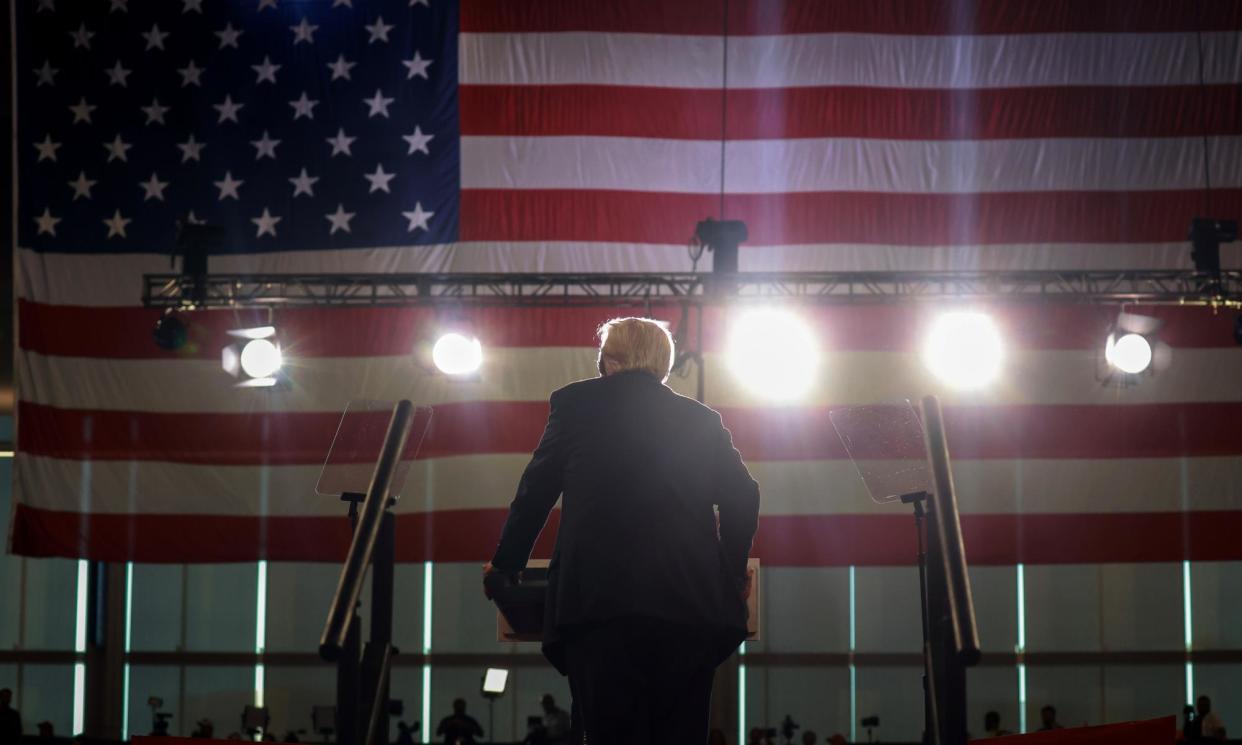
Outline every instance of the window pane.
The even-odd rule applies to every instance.
[[[196,651],[254,651],[255,643],[257,568],[252,562],[243,564],[190,565],[187,572],[186,601],[186,649]]]
[[[1020,733],[1020,723],[1018,703],[1018,676],[1016,667],[990,666],[979,666],[967,670],[967,730],[976,738],[983,736],[985,715],[992,710],[999,714],[1002,729],[1015,734]]]
[[[319,705],[336,706],[336,667],[327,665],[290,667],[265,667],[265,689],[264,700],[271,713],[271,732],[283,741],[287,732],[296,731],[302,742],[319,741],[323,738],[312,730],[312,707]]]
[[[1149,563],[1145,564],[1105,564],[1100,566],[1103,592],[1102,602],[1104,647],[1109,650],[1167,650],[1184,648],[1183,620],[1182,565],[1169,563]]]
[[[849,650],[849,568],[774,567],[763,570],[762,599],[764,606],[762,634],[766,641],[764,650],[778,652],[845,652]]]
[[[340,572],[339,565],[322,563],[273,563],[268,563],[265,649],[269,651],[317,651],[330,603],[335,591]],[[362,597],[364,621],[368,619],[370,596]]]
[[[0,549],[0,595],[8,599],[0,605],[0,649],[12,649],[19,645],[18,635],[20,624],[21,603],[18,598],[23,560]],[[8,537],[12,505],[12,458],[0,458],[0,536]],[[6,430],[3,422],[9,417],[0,417],[0,431]]]
[[[37,723],[48,720],[53,726],[55,734],[62,737],[72,737],[74,697],[74,670],[72,665],[24,665],[22,672],[22,685],[19,703],[25,732],[29,734],[37,734]]]
[[[1202,649],[1242,649],[1242,603],[1242,562],[1196,562],[1191,564],[1191,589],[1194,647]],[[1235,730],[1242,730],[1242,721],[1236,720]]]
[[[856,610],[856,641],[858,651],[895,652],[918,652],[922,650],[921,609],[917,567],[857,567],[855,576]],[[883,737],[892,738],[892,733],[886,729]]]
[[[1120,722],[1153,718],[1177,713],[1184,698],[1185,680],[1184,666],[1148,666],[1127,665],[1123,666],[1105,666],[1104,671],[1105,722]]]
[[[78,561],[68,559],[32,559],[26,561],[25,630],[24,648],[35,650],[70,650],[74,649],[76,617]]]
[[[1112,721],[1104,719],[1102,694],[1103,684],[1103,670],[1094,666],[1027,666],[1027,716],[1029,728],[1037,729],[1041,708],[1045,705],[1052,705],[1057,709],[1059,722],[1066,727],[1097,725]]]
[[[192,732],[200,720],[208,719],[214,724],[214,736],[221,739],[235,732],[242,734],[241,722],[244,706],[254,703],[254,667],[186,667],[185,672],[185,714],[182,726],[186,734]]]
[[[1095,565],[1026,565],[1025,572],[1026,648],[1031,651],[1093,651],[1101,649],[1100,628],[1100,568]]]
[[[415,653],[421,652],[423,647],[423,621],[424,579],[425,567],[423,563],[396,564],[394,578],[394,611],[393,644],[400,649]],[[417,718],[417,711],[413,716]]]
[[[541,699],[544,694],[552,694],[558,707],[569,713],[572,705],[572,698],[569,691],[568,679],[561,675],[549,665],[516,667],[512,669],[509,681],[509,692],[504,695],[513,699],[510,714],[513,718],[502,727],[500,720],[500,702],[497,702],[497,733],[514,741],[521,741],[527,734],[527,718],[537,716],[542,717]]]
[[[131,631],[131,649],[135,651],[171,651],[181,647],[181,615],[183,591],[183,567],[179,565],[135,564],[133,568]]]
[[[421,725],[422,697],[422,665],[402,665],[398,656],[398,664],[393,668],[390,683],[390,698],[401,701],[405,712],[399,717],[390,717],[390,742],[394,742],[399,732],[397,725],[398,720],[403,721],[412,726],[418,721]],[[421,734],[415,734],[414,738],[416,742],[421,742]]]
[[[857,692],[857,715],[859,719],[878,715],[880,727],[874,731],[875,741],[890,742],[919,742],[924,728],[923,714],[922,667],[859,667],[856,672]],[[858,730],[858,741],[867,741],[867,731],[860,726]]]
[[[780,728],[786,716],[790,716],[799,727],[795,742],[808,730],[814,730],[820,742],[836,732],[848,737],[850,720],[850,684],[848,667],[814,667],[774,666],[765,671],[766,690],[763,722],[754,723],[763,726]]]
[[[180,668],[175,666],[135,666],[130,667],[129,710],[129,729],[131,735],[145,735],[154,734],[154,715],[157,710],[152,708],[147,701],[153,697],[160,698],[163,702],[158,711],[170,714],[168,734],[175,736],[189,734],[192,728],[182,721],[180,706]]]
[[[978,566],[970,567],[969,571],[981,648],[986,651],[1013,652],[1017,643],[1017,627],[1016,568],[1011,566],[1001,567]]]
[[[486,735],[480,741],[497,740],[503,742],[513,740],[512,725],[515,715],[515,697],[507,694],[495,702],[495,736],[490,732],[488,703],[480,694],[484,668],[450,667],[437,667],[432,668],[431,731],[434,733],[440,721],[452,714],[452,701],[461,697],[467,704],[466,713],[478,721]]]
[[[492,652],[511,653],[517,650],[514,644],[498,644],[496,637],[496,608],[483,594],[481,570],[479,564],[461,563],[434,564],[433,591],[433,651],[438,652]]]

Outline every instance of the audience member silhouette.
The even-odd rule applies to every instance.
[[[1057,713],[1055,707],[1049,704],[1044,706],[1041,710],[1041,725],[1038,731],[1047,731],[1061,729],[1064,727],[1057,721]]]
[[[443,735],[445,745],[472,745],[476,742],[475,737],[481,737],[484,733],[478,722],[466,714],[466,703],[464,699],[458,698],[453,701],[453,713],[441,721],[436,731],[436,735]]]
[[[19,712],[11,706],[12,696],[12,689],[5,688],[0,690],[0,742],[7,743],[16,743],[22,735],[22,725]]]

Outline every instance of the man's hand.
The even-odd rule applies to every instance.
[[[482,567],[483,571],[484,591],[485,598],[490,601],[493,599],[487,587],[486,581],[488,576],[489,576],[497,571],[490,561]]]
[[[747,601],[751,595],[753,583],[754,573],[753,568],[748,567],[746,573],[743,583],[741,594],[743,600]]]

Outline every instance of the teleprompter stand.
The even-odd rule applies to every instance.
[[[965,669],[977,664],[980,654],[972,599],[939,401],[930,395],[922,400],[922,421],[910,402],[833,409],[829,416],[872,499],[878,503],[901,502],[912,506],[917,534],[924,661],[925,742],[934,745],[964,745],[967,741]]]
[[[416,408],[405,400],[394,405],[388,402],[354,401],[345,410],[316,491],[326,495],[337,494],[347,503],[352,539],[320,641],[320,657],[337,663],[336,742],[340,745],[371,745],[388,742],[389,683],[392,658],[398,651],[392,644],[395,543],[395,518],[391,510],[430,421],[430,408]],[[360,595],[368,566],[372,571],[370,638],[364,650],[360,647],[361,620],[358,613]]]

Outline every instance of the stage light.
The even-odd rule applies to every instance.
[[[436,341],[432,351],[432,359],[437,369],[448,375],[467,375],[476,372],[482,364],[482,345],[476,337],[468,337],[459,333],[451,332],[443,335]]]
[[[797,314],[783,309],[765,308],[747,310],[738,314],[733,320],[726,351],[727,365],[740,382],[757,396],[777,401],[795,399],[805,394],[815,381],[819,368],[819,344],[813,329]]]
[[[188,327],[184,320],[176,313],[166,313],[157,320],[153,332],[153,337],[157,346],[168,351],[175,351],[184,346],[188,338]]]
[[[227,331],[230,336],[238,340],[222,349],[221,362],[224,371],[238,379],[237,387],[254,388],[274,387],[279,383],[284,365],[284,359],[276,328],[272,325]]]
[[[243,372],[251,378],[269,378],[281,369],[283,362],[281,352],[278,346],[265,338],[249,340],[242,349],[240,363]]]
[[[1004,359],[1004,346],[1000,331],[991,317],[985,313],[969,311],[955,311],[942,314],[931,325],[923,347],[923,361],[928,370],[939,379],[953,388],[968,390],[981,388],[996,380],[1002,370]]]
[[[1107,339],[1105,351],[1105,359],[1109,364],[1125,373],[1132,374],[1141,373],[1150,366],[1153,356],[1151,344],[1144,336],[1136,333],[1128,333],[1118,337],[1114,334],[1110,334]]]

